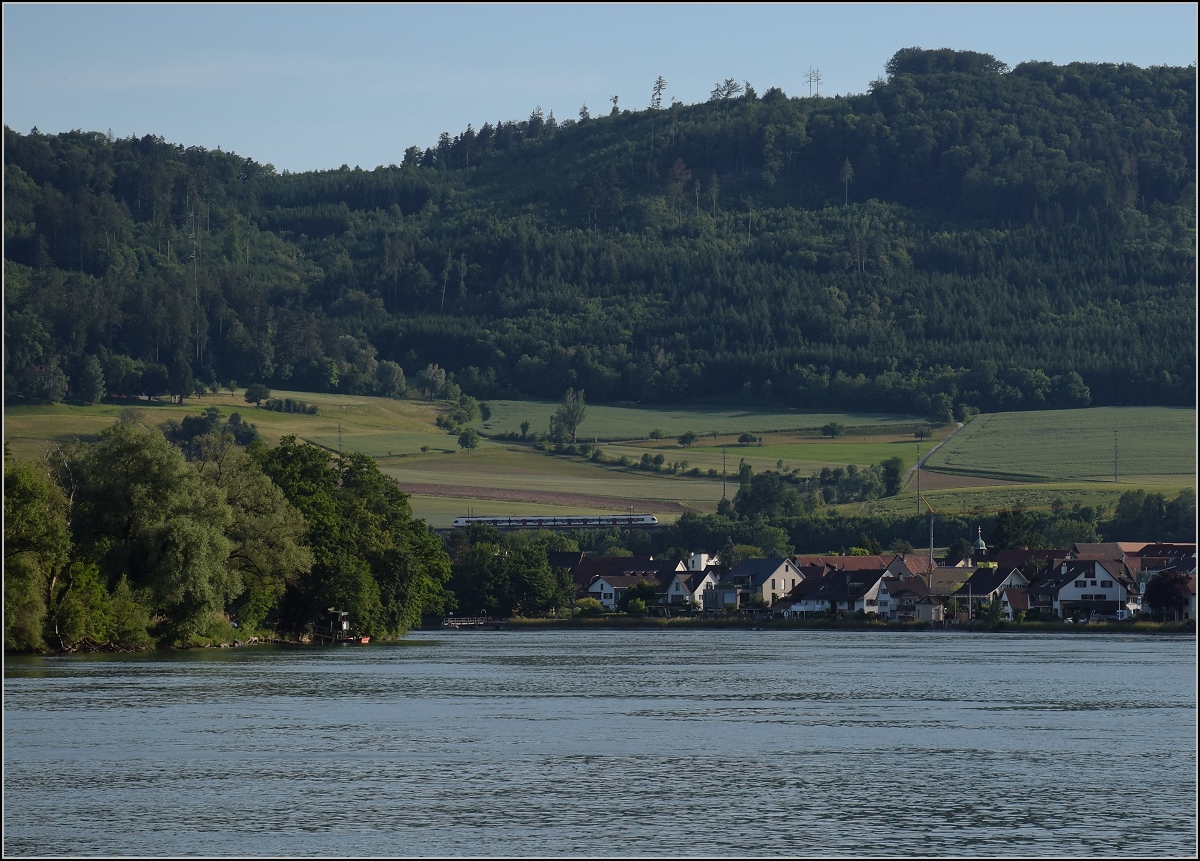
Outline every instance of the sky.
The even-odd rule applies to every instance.
[[[230,151],[292,172],[399,163],[407,146],[433,147],[441,133],[526,118],[537,107],[561,120],[576,118],[585,104],[593,115],[609,113],[614,94],[621,108],[645,109],[657,76],[668,81],[663,101],[704,102],[715,84],[729,78],[750,82],[760,94],[773,85],[793,96],[808,95],[808,69],[820,70],[822,95],[865,93],[896,51],[908,46],[988,52],[1012,67],[1026,60],[1188,66],[1197,62],[1197,7],[1194,3],[870,4],[260,4],[3,4],[3,121],[18,132],[102,131],[120,137],[158,135],[173,143]]]

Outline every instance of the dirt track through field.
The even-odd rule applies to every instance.
[[[658,499],[631,499],[580,494],[483,487],[475,487],[409,483],[401,482],[400,487],[403,492],[417,496],[455,498],[474,500],[492,500],[512,502],[527,502],[584,508],[594,508],[617,511],[628,511],[631,506],[642,511],[649,507],[656,512],[682,514],[690,509],[677,502]]]

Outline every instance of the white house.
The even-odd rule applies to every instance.
[[[1140,613],[1142,606],[1141,596],[1137,582],[1127,566],[1120,561],[1089,559],[1085,560],[1068,560],[1042,574],[1029,585],[1030,607],[1048,610],[1054,615],[1066,618],[1078,611],[1084,615],[1099,614],[1111,614],[1123,618]]]
[[[790,559],[779,557],[760,559],[747,559],[742,561],[720,579],[715,588],[717,607],[735,609],[753,601],[764,606],[770,606],[787,595],[804,579],[804,575]]]
[[[891,618],[895,610],[886,577],[888,573],[884,566],[876,569],[848,571],[830,570],[824,576],[803,581],[789,596],[784,605],[789,614],[803,616],[813,612],[850,613],[861,611],[884,618]]]
[[[660,584],[656,577],[645,575],[602,575],[593,580],[588,587],[588,596],[597,599],[606,610],[616,610],[625,592],[640,583],[649,582],[657,588]]]
[[[1023,589],[1029,585],[1029,581],[1018,568],[1005,569],[988,567],[982,567],[975,570],[965,583],[954,592],[951,597],[968,603],[973,613],[982,604],[990,604],[998,600],[1002,601],[1005,590],[1011,588]]]

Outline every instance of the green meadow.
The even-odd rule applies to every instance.
[[[663,455],[667,463],[687,461],[688,468],[698,467],[703,471],[726,468],[729,473],[736,475],[740,462],[744,460],[756,472],[767,470],[797,470],[805,477],[826,467],[836,467],[851,464],[866,466],[879,463],[892,457],[900,457],[906,468],[915,465],[917,454],[916,442],[911,433],[901,434],[892,433],[869,437],[844,437],[829,439],[798,438],[780,434],[765,435],[763,444],[740,445],[733,438],[723,446],[702,441],[685,448],[670,440],[651,440],[604,445],[601,449],[609,456],[627,456],[638,461],[644,453]],[[950,427],[937,430],[934,440],[921,443],[925,453],[938,439],[950,433]]]
[[[938,514],[968,515],[974,512],[987,513],[1014,507],[1048,510],[1059,504],[1069,509],[1075,504],[1104,509],[1111,514],[1122,493],[1132,490],[1160,493],[1170,501],[1189,483],[1122,482],[1115,484],[1093,482],[1000,483],[966,487],[922,489],[923,502],[918,501],[914,483],[910,482],[905,491],[894,497],[836,507],[843,512],[874,515],[903,516],[927,513],[930,507]]]
[[[816,431],[828,422],[839,422],[849,429],[862,427],[900,429],[920,423],[921,417],[892,414],[853,414],[838,412],[811,412],[798,410],[768,411],[694,408],[690,409],[644,408],[633,405],[588,405],[577,438],[582,442],[648,439],[653,431],[659,431],[667,439],[674,439],[690,430],[700,435],[736,436],[746,432],[760,434],[787,431]],[[529,421],[530,433],[544,433],[548,430],[550,418],[558,406],[557,402],[490,400],[491,417],[481,425],[484,432],[493,435],[519,433],[521,423]]]
[[[1119,480],[1189,482],[1196,477],[1196,410],[1185,408],[1149,407],[1109,407],[1079,410],[998,413],[978,416],[927,461],[930,470],[974,476],[1039,481],[1110,481]]]

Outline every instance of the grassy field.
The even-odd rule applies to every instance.
[[[1176,496],[1187,483],[1110,482],[1106,485],[1098,482],[1056,482],[1034,483],[1005,482],[992,485],[961,487],[946,487],[929,490],[922,486],[922,496],[937,513],[966,515],[972,512],[990,512],[1013,507],[1048,510],[1056,503],[1062,503],[1069,509],[1077,502],[1080,506],[1103,507],[1111,514],[1121,494],[1131,490],[1161,493],[1169,500]],[[918,502],[914,487],[911,483],[908,489],[895,497],[837,507],[845,513],[853,513],[906,516],[929,510]]]
[[[823,439],[776,433],[765,436],[763,445],[739,445],[735,438],[726,440],[725,447],[704,439],[686,448],[678,446],[674,440],[650,440],[616,443],[602,446],[606,455],[618,457],[624,455],[638,461],[644,453],[662,454],[667,462],[686,461],[690,467],[721,470],[723,459],[729,473],[736,474],[740,461],[745,460],[754,471],[798,469],[801,475],[807,476],[825,467],[878,464],[891,457],[900,457],[906,468],[913,466],[917,457],[916,442],[911,433],[881,433],[871,436],[846,436],[833,439]],[[935,430],[934,441],[948,435],[952,428]],[[927,453],[933,442],[924,442],[921,449]]]
[[[672,440],[690,430],[701,435],[737,436],[747,432],[757,434],[804,430],[815,431],[829,422],[839,422],[849,429],[862,427],[904,429],[923,421],[919,417],[893,414],[854,414],[834,412],[729,410],[725,409],[676,409],[630,406],[588,405],[577,435],[581,442],[648,439],[653,431],[660,431],[665,438]],[[559,405],[555,402],[497,400],[487,402],[491,409],[491,416],[482,426],[484,432],[495,435],[519,432],[521,423],[528,420],[531,433],[544,433],[548,430],[550,418]]]
[[[47,445],[78,439],[89,441],[114,422],[123,409],[137,409],[144,424],[157,426],[172,418],[178,422],[184,415],[196,415],[211,405],[220,408],[224,416],[237,411],[247,421],[254,423],[268,444],[276,444],[281,437],[290,434],[337,451],[340,425],[343,450],[363,452],[376,457],[421,451],[422,446],[452,450],[457,448],[455,440],[434,425],[440,407],[426,402],[299,392],[273,391],[274,397],[302,400],[318,406],[318,416],[272,412],[245,402],[242,391],[189,399],[185,405],[140,400],[83,407],[62,405],[18,406],[6,409],[4,420],[5,439],[16,457],[36,458]]]
[[[1114,441],[1119,449],[1116,466],[1118,478],[1142,482],[1194,480],[1196,473],[1196,413],[1195,409],[1156,407],[1112,407],[1078,410],[1000,413],[978,416],[928,460],[929,470],[1003,479],[1051,481],[1114,481]]]
[[[1048,509],[1057,503],[1114,509],[1121,494],[1132,489],[1160,493],[1171,500],[1185,487],[1196,487],[1196,410],[1184,408],[1145,407],[1003,413],[978,416],[929,458],[922,479],[922,495],[937,512],[962,514],[1014,507]],[[879,513],[917,513],[916,481],[910,481],[904,493],[893,498],[843,508],[848,510]],[[1114,431],[1118,445],[1117,478],[1114,482]]]
[[[575,458],[557,457],[517,446],[510,450],[493,447],[468,453],[448,454],[432,453],[416,456],[380,459],[381,470],[397,479],[403,488],[412,495],[414,510],[436,526],[466,512],[467,505],[480,514],[534,513],[526,504],[542,505],[551,513],[599,514],[628,511],[631,506],[639,513],[651,513],[666,521],[675,519],[684,511],[714,512],[721,495],[721,481],[606,468]],[[455,513],[446,516],[445,497],[457,499]]]
[[[459,450],[455,437],[436,427],[435,418],[446,405],[418,401],[285,392],[273,393],[317,404],[320,415],[280,414],[253,407],[238,392],[210,395],[179,405],[145,402],[79,407],[61,405],[13,407],[4,413],[5,441],[17,458],[34,459],[53,443],[93,439],[129,405],[140,410],[143,423],[153,426],[216,406],[254,423],[270,445],[288,433],[335,451],[340,450],[367,453],[410,494],[415,515],[443,528],[458,514],[574,513],[595,514],[633,509],[670,521],[685,511],[714,512],[721,497],[722,443],[727,473],[734,476],[743,457],[756,472],[780,467],[807,475],[825,466],[868,465],[898,455],[909,468],[917,459],[912,417],[828,413],[660,410],[590,406],[579,438],[610,439],[599,446],[609,460],[662,454],[668,464],[682,460],[704,472],[703,478],[651,473],[538,452],[531,445],[484,439],[473,453]],[[932,456],[923,474],[923,496],[941,513],[1012,507],[1046,508],[1056,501],[1113,507],[1121,492],[1139,488],[1173,497],[1196,478],[1195,410],[1162,408],[1101,408],[1084,410],[985,415],[976,418]],[[528,419],[532,430],[542,430],[556,404],[503,401],[493,403],[490,433]],[[916,513],[915,481],[899,497],[844,507],[858,512]],[[822,439],[817,428],[831,420],[847,426],[845,437]],[[1117,430],[1120,447],[1120,482],[1112,482],[1112,431]],[[701,435],[693,446],[683,449],[674,439],[689,428]],[[735,438],[746,431],[763,437],[763,445],[738,445]],[[920,445],[923,452],[953,429],[946,426]],[[663,439],[647,438],[657,428]]]

